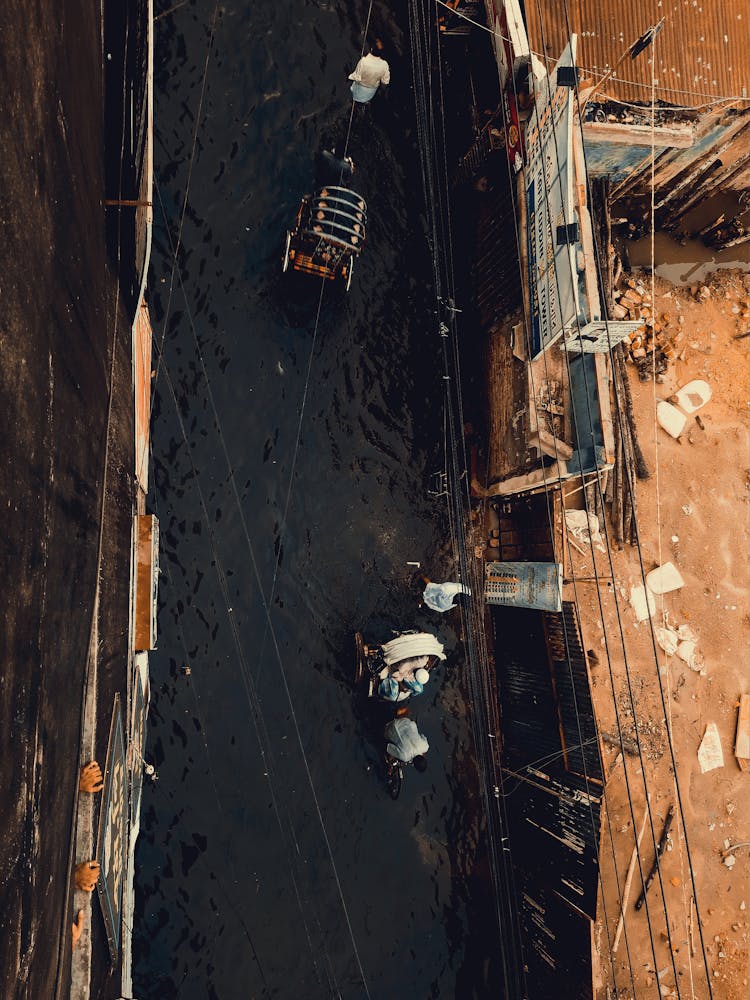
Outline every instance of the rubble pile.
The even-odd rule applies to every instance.
[[[636,367],[641,381],[648,381],[656,374],[658,382],[662,382],[670,362],[684,359],[688,345],[683,327],[684,319],[678,308],[677,321],[666,312],[661,312],[656,304],[656,298],[671,298],[671,292],[654,297],[650,278],[623,277],[613,293],[614,304],[611,312],[614,319],[641,322],[641,326],[622,341],[628,358]],[[682,291],[696,302],[703,303],[717,297],[721,298],[728,297],[719,280],[714,288],[711,284],[698,284],[685,287]],[[750,298],[746,296],[732,303],[731,311],[738,325],[747,328],[750,324]],[[745,280],[745,291],[750,290]]]
[[[676,336],[668,327],[670,319],[666,313],[659,313],[652,305],[652,289],[634,278],[627,278],[622,288],[614,290],[613,318],[620,320],[642,321],[642,326],[627,337],[624,342],[628,356],[637,369],[641,380],[646,381],[656,375],[663,375],[667,370],[669,363],[677,354]]]

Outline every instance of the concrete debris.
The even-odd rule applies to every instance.
[[[684,586],[684,581],[681,575],[672,562],[668,562],[650,572],[645,579],[649,590],[654,594],[661,595],[680,589]]]
[[[565,511],[566,528],[573,536],[587,546],[593,543],[600,552],[605,552],[599,524],[599,520],[597,516],[584,510],[571,509]]]
[[[735,743],[735,757],[741,770],[746,771],[750,769],[750,695],[744,693],[740,698],[738,709],[738,716]]]
[[[677,349],[674,338],[666,328],[669,322],[668,314],[657,312],[655,303],[651,300],[651,289],[641,285],[614,292],[617,302],[614,308],[615,319],[636,321],[642,324],[625,339],[624,346],[631,360],[636,365],[641,381],[647,381],[653,377],[663,375],[667,370],[669,361],[677,356]]]
[[[712,391],[709,385],[703,380],[692,380],[680,389],[675,394],[670,401],[676,405],[685,413],[690,415],[695,413],[709,402],[712,395]]]
[[[698,751],[698,760],[703,774],[707,772],[724,766],[723,754],[718,729],[715,723],[712,722],[707,724],[705,732]]]
[[[696,642],[693,640],[685,640],[680,642],[676,650],[677,656],[685,662],[695,672],[702,673],[704,669],[704,661],[703,657],[696,649]]]
[[[659,424],[672,438],[679,439],[686,425],[688,415],[694,415],[701,429],[706,429],[700,417],[695,414],[708,403],[712,396],[712,389],[705,380],[697,379],[687,383],[666,401],[660,401],[657,405],[656,417]]]
[[[705,664],[703,656],[697,649],[698,636],[694,629],[688,624],[684,623],[676,627],[665,621],[664,625],[655,628],[655,637],[660,647],[669,656],[676,655],[688,665],[694,671],[705,675]]]
[[[678,636],[681,641],[690,641],[697,642],[698,636],[694,629],[688,623],[684,623],[678,626],[677,631]]]
[[[634,611],[637,622],[645,621],[655,613],[656,607],[652,593],[642,585],[631,587],[630,596],[630,604]]]
[[[687,422],[687,417],[673,405],[665,401],[660,401],[657,406],[656,414],[659,425],[671,436],[675,439],[679,438]]]
[[[655,636],[659,645],[668,656],[672,656],[677,652],[678,644],[678,640],[677,633],[672,629],[668,627],[655,627]]]
[[[621,746],[626,753],[632,756],[638,756],[639,752],[638,745],[636,740],[624,736],[620,737],[618,735],[606,732],[601,733],[602,740],[606,745],[619,748]]]

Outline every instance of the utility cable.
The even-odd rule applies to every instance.
[[[425,12],[412,0],[410,11],[414,72],[421,160],[430,228],[438,314],[443,309],[441,248],[437,238],[439,223],[437,216],[442,203],[434,194],[436,185],[431,168],[439,159],[436,148],[438,141],[435,131],[435,111],[432,106],[428,75],[432,72],[429,37]],[[489,759],[485,745],[488,726],[480,726],[476,710],[485,709],[486,698],[476,657],[473,619],[469,617],[464,620],[471,687],[475,712],[472,718],[480,768],[480,786],[482,790],[491,844],[495,842],[492,812],[501,817],[502,807],[497,780],[495,786],[498,796],[497,807],[492,808],[489,792],[489,777],[494,769],[494,759]],[[445,334],[442,340],[447,421],[450,439],[450,479],[455,515],[456,544],[464,580],[472,578],[466,559],[466,542],[463,536],[462,503],[460,488],[462,473],[457,461],[459,448],[456,439],[456,416],[453,406],[450,366]],[[505,890],[506,910],[517,929],[517,915],[513,896],[508,887],[508,859],[503,849],[504,876],[500,877],[497,844],[489,850],[496,893]],[[506,953],[505,936],[501,931],[501,955],[506,991],[513,996],[521,996],[526,990],[521,984],[522,970]],[[455,325],[455,317],[452,312],[445,326],[449,328]],[[499,928],[507,930],[498,909]],[[452,268],[448,266],[447,281],[452,282]],[[418,43],[420,37],[425,39],[425,50]],[[435,21],[435,33],[439,47],[438,25]]]
[[[183,439],[185,443],[202,512],[203,519],[209,533],[217,576],[225,605],[246,694],[253,713],[264,769],[268,776],[273,808],[282,833],[284,828],[281,818],[279,803],[272,782],[273,767],[270,755],[270,744],[260,701],[245,655],[235,615],[232,610],[226,574],[219,557],[214,532],[201,486],[198,472],[193,460],[185,426],[169,370],[165,363],[163,370],[174,406]],[[346,921],[349,928],[355,960],[361,970],[361,963],[351,924],[321,813],[318,806],[319,819]],[[301,854],[295,831],[290,818],[289,825],[297,854]],[[303,761],[306,765],[306,756],[297,725],[296,728]],[[251,547],[251,559],[256,570],[256,578],[259,588],[260,584],[254,553]],[[293,721],[296,721],[293,705],[290,709]],[[363,985],[369,998],[369,993],[363,976]],[[313,796],[317,805],[317,798],[312,788]],[[305,770],[309,776],[309,764]]]
[[[207,737],[208,732],[199,695],[197,680],[191,670],[189,687],[194,703],[214,797],[218,811],[222,816],[226,815],[221,799],[212,756]],[[293,865],[290,861],[289,873],[302,920],[313,966],[317,974],[317,963],[310,931],[305,914],[298,878]],[[252,935],[239,910],[239,903],[233,900],[224,888],[225,897],[241,922],[264,986],[268,990],[268,982]],[[328,984],[333,996],[340,993],[320,922],[314,904],[309,901],[312,907],[314,920],[319,933],[320,945],[326,960]],[[272,750],[267,730],[264,722],[262,727],[256,726],[256,735],[266,754],[264,764],[269,783],[275,782]],[[189,653],[182,618],[178,617],[175,624],[185,663],[189,663],[192,658]],[[170,565],[167,560],[164,568],[170,588],[176,594],[176,586]],[[233,860],[229,855],[233,885],[239,885]],[[158,490],[154,488],[154,512],[159,519]],[[290,851],[292,857],[301,855],[299,845],[296,841]],[[281,834],[285,838],[284,825],[279,814],[275,813]],[[213,558],[218,560],[218,553],[211,538]],[[286,810],[286,823],[293,829],[290,815]],[[281,801],[277,795],[276,802]]]
[[[614,959],[601,862],[600,848],[591,806],[589,805],[597,864],[598,878],[602,893],[603,919],[610,957],[614,985],[617,990],[617,979],[614,963]],[[566,619],[563,614],[560,618],[563,635],[566,662],[570,676],[574,702],[573,705],[580,739],[581,725],[574,680],[572,672],[571,653]],[[604,810],[608,832],[618,900],[622,902],[622,892],[620,886],[620,876],[617,863],[610,811],[605,806]],[[545,467],[542,465],[545,500],[550,538],[554,538],[554,515],[549,495],[557,490],[557,485],[547,480]],[[524,325],[527,355],[531,357],[531,342],[528,320],[524,303]],[[635,990],[632,964],[626,927],[625,940],[631,986]],[[533,369],[529,366],[532,397],[537,398],[537,393]],[[515,198],[512,189],[514,179],[510,176],[511,194],[514,205],[514,217],[516,221],[516,241],[518,238]],[[582,754],[585,781],[588,789],[591,778],[588,777],[584,754]],[[574,604],[578,607],[578,599],[575,576],[573,571]],[[572,549],[568,540],[568,556],[571,567],[573,566]],[[606,783],[603,784],[602,802],[606,800]],[[548,374],[545,360],[545,374]],[[580,746],[587,745],[585,740]],[[520,247],[518,253],[520,262]],[[617,722],[619,731],[619,716]]]
[[[681,792],[677,774],[677,765],[670,727],[667,724],[669,717],[664,691],[658,669],[658,653],[653,621],[649,616],[648,621],[657,680],[666,730],[676,796],[684,839],[690,874],[693,899],[695,906],[705,974],[709,996],[713,995],[711,974],[708,964],[698,902],[694,868],[693,869]],[[643,587],[646,587],[646,577],[637,519],[634,515],[633,522],[636,538],[636,548]],[[633,471],[625,463],[625,474],[631,505],[635,489]],[[587,194],[590,201],[590,189],[586,159],[585,144],[582,136],[582,144],[586,177]],[[624,637],[619,611],[619,604],[615,591],[615,601],[624,647]],[[595,261],[600,285],[603,285],[600,262],[595,256]],[[623,419],[621,409],[617,407],[619,426],[621,432]],[[566,0],[565,1],[566,24],[570,25]],[[577,99],[578,95],[577,81],[574,81]],[[604,319],[608,331],[608,322],[605,311]],[[638,733],[636,728],[636,738],[638,741]],[[581,121],[578,126],[582,129]]]
[[[367,985],[343,892],[328,836],[303,743],[301,733],[276,634],[272,622],[269,602],[265,597],[254,548],[252,544],[225,438],[202,353],[186,292],[182,285],[186,308],[214,422],[228,472],[228,479],[237,509],[243,536],[249,552],[250,559],[267,625],[272,641],[290,712],[301,757],[320,825],[350,936],[355,957],[367,992]],[[201,504],[204,509],[207,526],[211,529],[207,511],[201,493]],[[182,417],[172,388],[178,418],[183,429]],[[236,628],[234,618],[230,613],[232,628]],[[227,595],[227,608],[231,604]]]
[[[458,390],[460,390],[460,379],[459,354],[457,340],[454,338],[453,342],[456,367],[458,373],[456,381]],[[578,714],[577,705],[576,708],[576,716],[578,721],[579,735],[581,739],[580,720]],[[444,161],[444,167],[446,178],[446,185],[447,187],[448,179],[447,162]],[[592,815],[592,828],[596,836],[595,832],[597,828]],[[484,638],[483,630],[480,621],[479,626],[479,634]],[[465,444],[465,440],[462,440],[464,448],[464,465],[466,465]],[[583,759],[584,773],[586,770],[585,754]],[[466,503],[470,504],[470,498],[467,491]],[[587,774],[585,772],[585,778],[588,787],[589,778]],[[570,669],[570,660],[569,649],[568,652],[568,664]],[[575,698],[575,687],[573,684],[574,700]],[[564,618],[563,620],[563,628],[566,629]],[[442,89],[441,91],[441,108],[442,106]],[[459,407],[461,406],[459,397]],[[482,581],[480,579],[480,587]],[[591,811],[590,802],[589,807]],[[572,674],[571,676],[571,682],[572,680]],[[597,855],[598,853],[598,847],[597,849]],[[442,77],[441,82],[442,84]],[[566,642],[567,644],[567,637]],[[601,872],[600,877],[601,879]]]
[[[166,332],[169,319],[174,282],[174,275],[177,267],[182,238],[182,233],[187,207],[201,121],[202,110],[205,94],[211,50],[214,41],[219,4],[219,0],[215,0],[206,50],[200,91],[196,113],[184,195],[180,212],[176,242],[174,244],[167,302],[160,341],[157,350],[157,365],[152,388],[149,412],[151,412],[158,379]],[[172,245],[171,234],[168,242]],[[169,233],[165,214],[165,224]]]
[[[106,420],[104,434],[104,450],[97,544],[95,591],[84,672],[81,700],[80,723],[76,774],[80,774],[83,765],[84,741],[84,725],[92,659],[98,657],[98,649],[94,649],[94,637],[98,630],[99,600],[103,561],[105,516],[110,466],[110,441],[113,412],[120,303],[122,232],[122,205],[118,205],[116,252],[115,299],[112,320],[112,334]],[[55,987],[55,999],[61,1000],[63,993],[70,987],[65,982],[65,969],[70,975],[70,966],[66,963],[64,953],[70,942],[70,922],[67,910],[69,895],[66,895],[66,904],[64,908],[64,923],[59,939]],[[122,116],[118,173],[118,202],[122,202],[123,172],[126,128],[125,109],[127,81],[127,58],[129,31],[128,23],[125,36],[121,95],[123,112]],[[71,886],[77,842],[78,813],[80,798],[77,794],[72,812],[68,855],[66,885]],[[105,276],[109,270],[105,266]]]
[[[566,652],[566,661],[570,675],[574,701],[574,708],[579,735],[579,741],[582,741],[580,716],[577,703],[575,684],[572,671],[570,647],[567,632],[567,623],[563,615],[561,621]],[[594,818],[591,803],[589,799],[589,810],[594,841],[594,848],[597,859],[597,868],[599,881],[604,889],[599,853],[598,832],[598,826]],[[612,854],[615,872],[615,877],[618,888],[618,897],[620,893],[618,872],[609,812],[605,810],[612,848]],[[553,518],[549,503],[549,487],[545,479],[544,487],[547,501],[550,537],[554,536]],[[609,946],[610,956],[613,960],[608,916],[606,910],[606,900],[603,893],[604,921]],[[584,779],[588,788],[590,783],[585,754],[582,757],[584,773]],[[512,177],[509,175],[511,197],[513,202],[514,219],[517,215]],[[520,247],[518,243],[517,220],[514,227],[517,246],[519,265],[521,260]],[[528,317],[525,317],[525,328],[527,340],[530,341],[529,334]],[[533,369],[529,367],[532,384],[532,392],[535,396]],[[531,358],[531,343],[527,342],[527,355]],[[628,956],[631,979],[632,983],[632,965]],[[612,961],[613,974],[616,983],[616,974],[614,970],[614,961]],[[523,306],[525,316],[525,298]]]
[[[653,844],[656,850],[656,835],[649,803],[646,774],[643,764],[634,698],[633,698],[624,639],[624,635],[621,629],[623,651],[626,667],[626,674],[632,709],[636,726],[636,739],[642,771]],[[546,171],[543,171],[545,202],[547,206],[547,221],[548,229],[547,238],[554,243],[554,238],[551,229],[551,214],[550,201]],[[624,762],[624,770],[626,788],[633,827],[635,830],[637,823],[631,795],[627,764]],[[587,419],[592,440],[594,441],[592,409],[588,384],[585,384],[585,392]],[[551,130],[554,144],[557,178],[561,177],[560,156],[554,123]],[[552,265],[558,301],[562,304],[560,277],[556,260],[553,256]],[[651,921],[650,910],[647,909],[647,920],[654,961],[657,962]],[[579,346],[583,354],[580,319],[576,313],[575,321]],[[596,591],[603,622],[605,619],[601,591],[597,580]],[[544,21],[539,2],[537,1],[538,13],[542,35],[542,45],[546,44],[544,38]],[[610,572],[614,580],[614,569],[611,563],[611,554],[605,519],[604,529],[610,561]],[[545,78],[548,98],[548,106],[552,106],[551,82],[548,74]],[[612,677],[613,697],[619,733],[621,731],[614,683]],[[662,897],[668,936],[670,932],[667,911],[666,896],[662,891]],[[570,358],[567,346],[563,348],[565,363],[570,380]],[[576,438],[581,439],[578,430],[578,416],[573,409],[572,414]],[[609,667],[611,671],[611,660],[608,639],[605,631],[605,645]],[[571,284],[577,283],[577,277],[573,272],[572,263],[568,257]],[[567,227],[568,221],[565,211],[564,199],[560,199],[563,216],[563,222]],[[539,129],[540,109],[535,101],[533,112],[536,116]],[[594,565],[594,575],[596,575],[596,556],[590,539],[592,557]],[[671,953],[674,975],[678,979],[673,951]],[[588,501],[584,490],[584,504],[587,515],[589,517]],[[601,492],[601,483],[598,475],[595,483]],[[601,510],[605,508],[601,497]],[[640,853],[638,858],[639,868],[641,865]],[[561,321],[563,320],[561,304]]]
[[[292,496],[294,480],[309,387],[311,380],[313,363],[324,295],[327,280],[324,274],[321,278],[321,284],[302,396],[300,407],[290,470],[283,512],[278,535],[279,539],[270,591],[267,601],[269,608],[273,607],[276,592],[277,582],[283,550],[283,538]],[[357,101],[352,100],[342,158],[342,166],[339,178],[339,186],[343,180],[344,164],[347,157],[354,114]],[[266,620],[260,647],[256,677],[256,683],[263,672],[264,656],[270,620],[270,615]],[[370,0],[364,28],[359,59],[363,58],[374,0]]]
[[[622,626],[616,592],[614,593],[615,604],[623,645],[623,652],[625,657],[626,671],[626,676],[628,683],[636,728],[636,741],[640,749],[640,740],[638,732],[637,719],[632,693],[632,689],[630,686],[630,673],[627,664],[627,654],[624,641],[624,634]],[[611,551],[607,531],[606,520],[604,525],[605,531],[605,537],[607,541],[607,550],[609,554],[610,564],[611,567]],[[667,734],[670,747],[670,753],[673,753],[673,749],[671,741],[671,735],[668,730]],[[629,471],[626,471],[631,491],[632,491],[631,475]],[[652,839],[655,840],[655,833],[653,829],[653,819],[651,819]],[[620,421],[620,428],[621,430],[622,414],[618,408],[618,417]],[[601,491],[601,484],[597,476],[597,483],[600,493]],[[662,895],[664,904],[666,908],[666,899],[662,889]],[[643,775],[644,785],[646,784],[645,769]],[[669,925],[667,920],[667,933],[669,937]],[[599,268],[599,263],[597,259],[596,263]],[[679,993],[679,981],[677,987]],[[660,691],[661,689],[661,684],[659,681]],[[603,507],[603,497],[601,501]],[[666,708],[665,710],[665,720],[666,718]],[[709,991],[711,989],[709,981]],[[606,632],[605,634],[605,643],[606,641]],[[662,692],[662,701],[663,699],[663,690]],[[547,83],[549,87],[549,79]],[[678,801],[679,799],[679,791],[678,793]],[[653,630],[653,623],[652,625],[652,632]],[[639,552],[639,558],[641,558]],[[651,815],[649,810],[649,816]]]
[[[366,982],[343,893],[326,830],[303,745],[300,732],[280,654],[277,639],[271,622],[270,607],[272,603],[283,542],[283,534],[291,496],[307,395],[308,390],[325,286],[324,276],[321,280],[321,288],[306,376],[302,403],[300,411],[291,470],[285,505],[284,517],[280,531],[279,551],[274,571],[274,578],[270,600],[263,599],[263,590],[233,471],[214,400],[191,314],[191,325],[205,382],[207,386],[215,422],[229,472],[229,478],[242,525],[243,531],[250,553],[266,617],[266,629],[270,630],[291,711],[292,718],[306,773],[328,851],[331,864],[352,941],[353,948],[364,986],[367,993]],[[353,100],[344,152],[344,159],[347,153],[355,102]],[[362,46],[363,54],[372,8],[372,0],[370,0]],[[187,198],[187,190],[179,230],[180,236]],[[179,246],[179,241],[174,253],[173,271],[176,263]],[[210,45],[206,58],[206,70],[207,70]],[[186,305],[189,311],[189,304],[185,293]],[[197,132],[194,138],[194,149]],[[161,349],[158,358],[161,360]],[[170,282],[170,297],[172,284]]]

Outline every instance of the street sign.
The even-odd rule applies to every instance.
[[[485,573],[485,599],[488,604],[530,608],[546,611],[559,612],[561,608],[562,588],[562,565],[557,563],[521,562],[491,562],[486,564]]]

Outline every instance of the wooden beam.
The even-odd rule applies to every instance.
[[[556,459],[570,460],[574,453],[574,449],[568,444],[542,428],[538,427],[534,434],[530,435],[529,442],[531,446],[538,447],[546,456]]]
[[[658,126],[653,129],[647,125],[624,124],[615,122],[585,122],[583,130],[584,142],[606,142],[613,145],[638,146],[662,148],[691,148],[694,144],[694,131],[691,125]]]
[[[622,903],[620,915],[617,926],[612,952],[616,953],[624,926],[625,914],[639,850],[644,833],[647,819],[649,814],[650,795],[649,796],[642,821],[632,853],[627,874],[622,896]]]
[[[588,317],[593,318],[601,317],[602,313],[599,291],[594,244],[590,213],[587,201],[587,175],[580,129],[574,129],[572,144],[574,168],[576,208],[579,222],[584,266],[584,279],[588,304]]]
[[[610,385],[610,379],[607,369],[609,355],[597,353],[594,356],[597,387],[597,395],[599,402],[599,413],[603,436],[603,441],[606,464],[613,464],[615,457],[615,447],[612,416]]]

